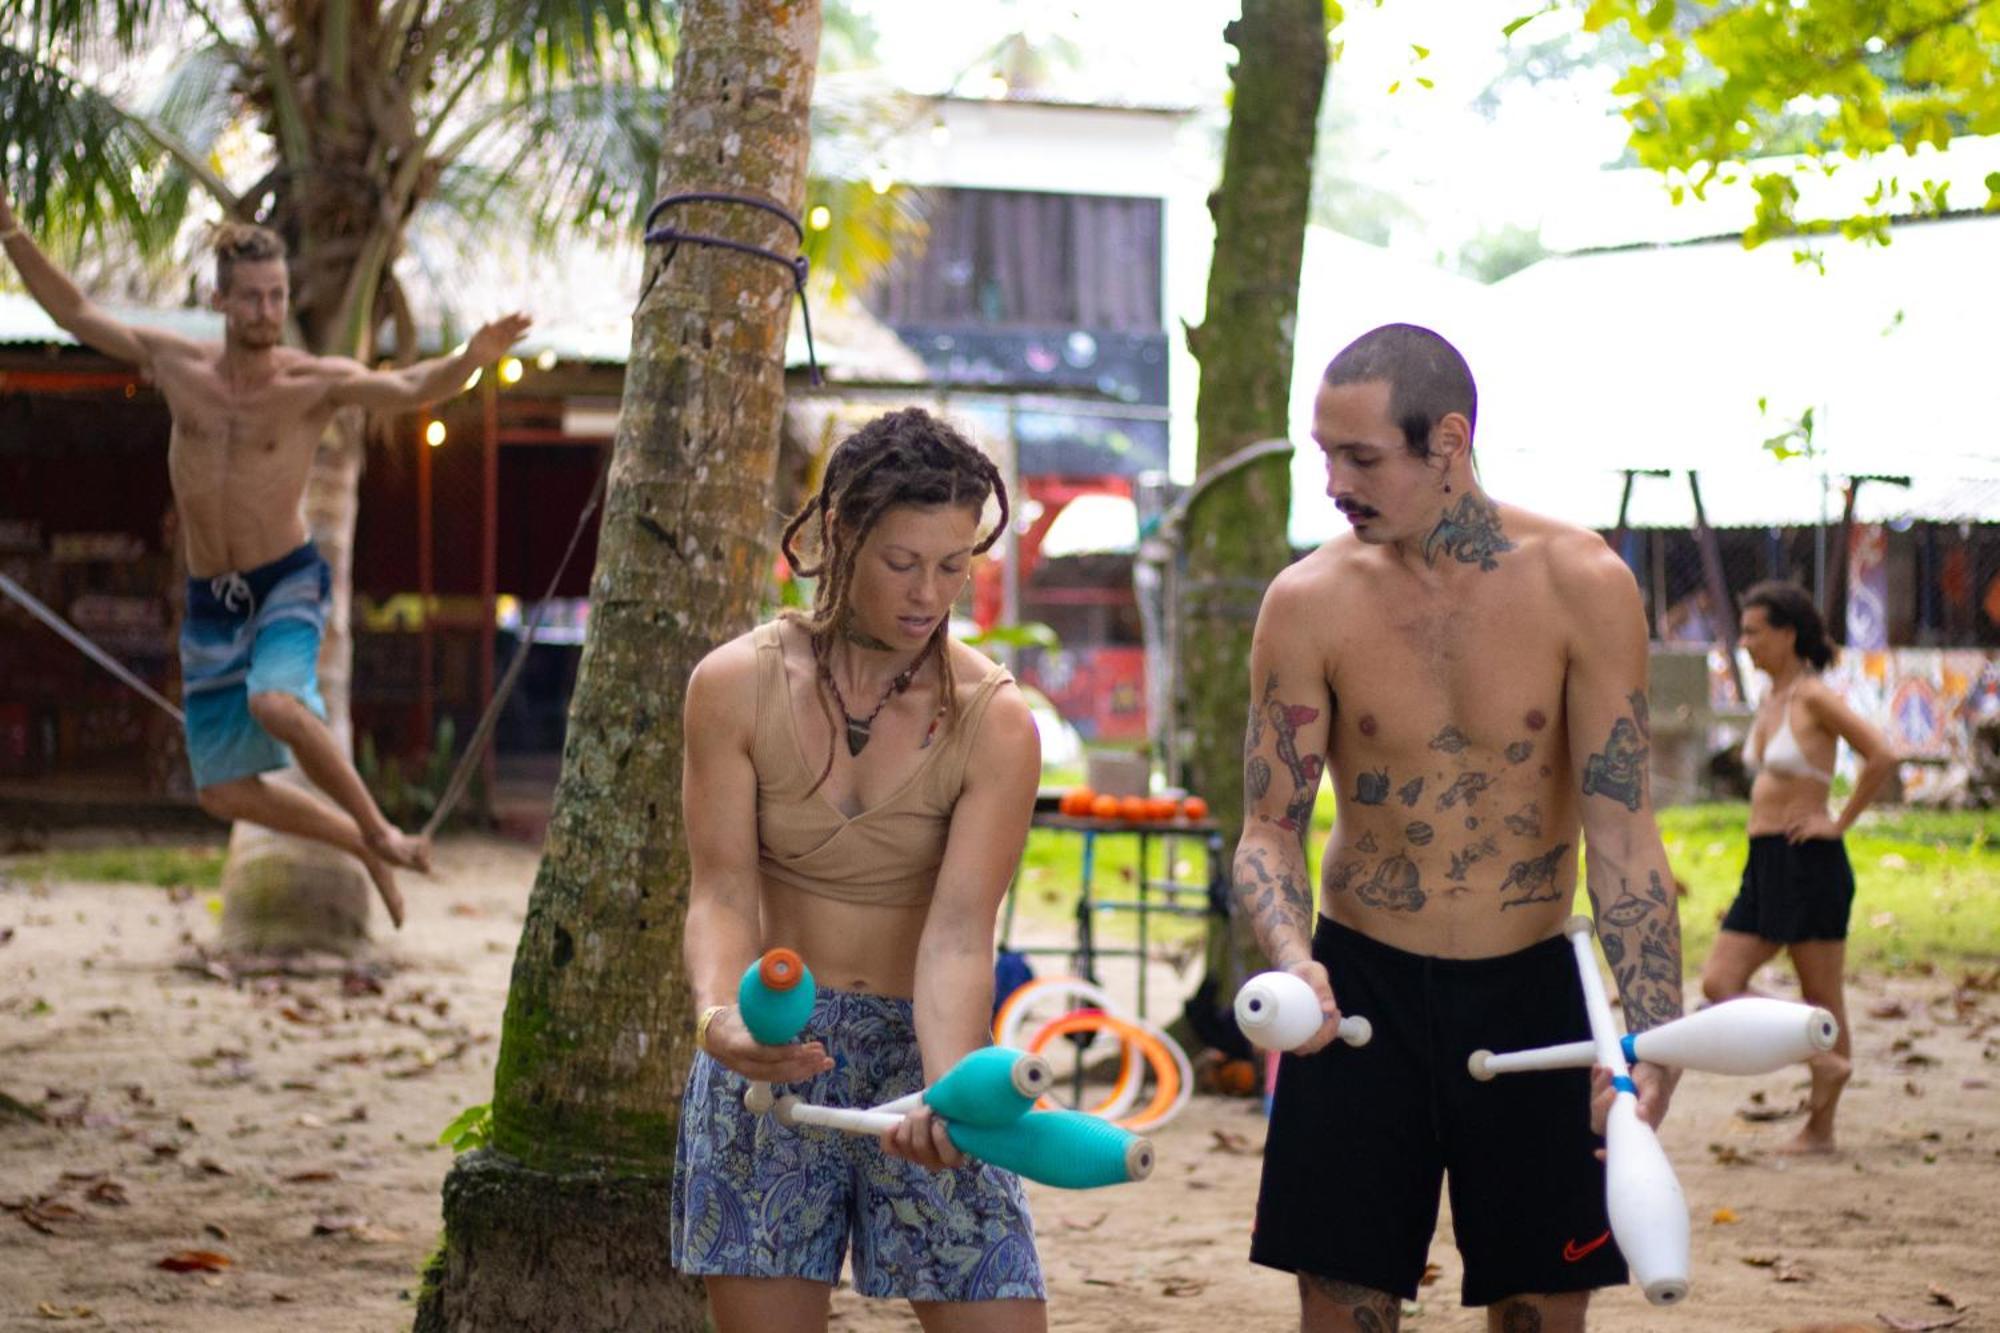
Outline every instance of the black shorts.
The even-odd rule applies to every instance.
[[[1370,1018],[1374,1038],[1359,1049],[1336,1042],[1311,1056],[1282,1058],[1265,1155],[1250,1259],[1265,1266],[1348,1282],[1414,1299],[1437,1222],[1441,1177],[1448,1175],[1457,1246],[1464,1261],[1463,1304],[1485,1306],[1514,1295],[1584,1290],[1626,1282],[1626,1265],[1609,1233],[1600,1137],[1590,1131],[1588,1069],[1508,1074],[1480,1083],[1468,1073],[1467,1058],[1477,1048],[1503,1052],[1581,1039],[1590,1033],[1570,942],[1561,935],[1503,957],[1463,960],[1409,954],[1321,918],[1313,944],[1314,957],[1326,966],[1341,1009]]]
[[[1782,834],[1752,836],[1739,892],[1722,922],[1722,930],[1752,935],[1777,943],[1846,939],[1856,884],[1842,840],[1816,839],[1793,844]]]

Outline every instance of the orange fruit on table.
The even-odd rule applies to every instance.
[[[1178,804],[1173,798],[1162,796],[1155,796],[1148,799],[1148,817],[1153,820],[1162,821],[1175,819],[1178,810]]]
[[[1058,809],[1064,816],[1074,816],[1081,812],[1077,798],[1079,794],[1074,788],[1063,791],[1058,803]]]
[[[1119,799],[1119,814],[1122,819],[1129,822],[1143,822],[1149,818],[1150,806],[1146,797],[1138,795],[1129,795]]]
[[[1209,812],[1209,806],[1205,799],[1198,796],[1188,796],[1182,803],[1181,810],[1185,818],[1192,820],[1200,820],[1206,818]]]
[[[1098,819],[1117,819],[1120,813],[1120,802],[1118,797],[1107,795],[1099,795],[1094,797],[1090,807],[1089,814]]]

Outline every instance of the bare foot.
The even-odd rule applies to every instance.
[[[1787,1156],[1828,1155],[1838,1151],[1831,1131],[1817,1132],[1809,1125],[1792,1139],[1771,1149],[1774,1154]]]
[[[1852,1072],[1851,1060],[1836,1053],[1827,1052],[1816,1056],[1810,1061],[1811,1089],[1808,1104],[1808,1120],[1795,1138],[1774,1150],[1785,1155],[1816,1155],[1833,1153],[1836,1149],[1833,1127],[1835,1109],[1841,1093]]]
[[[382,900],[395,928],[400,930],[405,918],[404,901],[391,868],[382,858],[369,853],[361,859]]]
[[[391,865],[425,874],[430,873],[432,844],[429,839],[404,833],[392,827],[386,827],[383,831],[368,837],[367,841],[372,852]]]

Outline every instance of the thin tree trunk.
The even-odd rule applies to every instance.
[[[1207,469],[1246,445],[1287,435],[1297,304],[1320,100],[1328,66],[1323,0],[1244,0],[1241,17],[1224,34],[1239,53],[1221,185],[1211,201],[1217,228],[1204,323],[1188,332],[1189,347],[1200,363],[1197,470]],[[1206,796],[1225,836],[1224,857],[1231,857],[1243,821],[1242,736],[1250,689],[1247,667],[1253,625],[1265,586],[1288,562],[1289,460],[1281,455],[1218,482],[1190,514],[1179,675],[1183,724],[1188,733],[1186,786]],[[1232,949],[1228,929],[1211,930],[1208,970],[1229,996],[1254,946],[1245,929]]]
[[[231,953],[288,953],[314,949],[352,956],[366,947],[373,888],[353,858],[318,843],[283,835],[251,823],[233,825],[222,882],[221,949]],[[306,515],[315,543],[331,567],[332,598],[318,664],[319,686],[328,710],[328,723],[344,752],[352,753],[352,728],[349,708],[352,649],[350,626],[352,553],[364,450],[361,412],[338,413],[317,452],[306,493]],[[288,768],[271,779],[309,787],[299,770]]]
[[[268,223],[292,246],[293,312],[307,347],[315,353],[373,359],[374,303],[357,323],[345,317],[343,297],[352,283],[381,287],[414,204],[405,200],[392,226],[385,182],[398,164],[420,150],[407,103],[392,107],[366,73],[379,65],[380,5],[343,3],[344,23],[325,24],[321,5],[292,12],[280,26],[281,48],[293,70],[318,72],[305,86],[311,127],[310,162],[296,162],[274,195]],[[319,843],[282,835],[254,824],[234,824],[223,874],[219,946],[231,953],[288,953],[313,950],[352,955],[366,950],[375,894],[358,861]],[[318,666],[318,682],[335,738],[345,755],[354,753],[350,710],[352,552],[365,452],[364,415],[354,409],[337,414],[324,434],[310,474],[305,502],[309,531],[331,568],[331,600]],[[290,767],[270,779],[311,789],[302,773]],[[357,276],[357,268],[372,261],[380,271]]]
[[[445,1241],[427,1273],[416,1326],[425,1330],[514,1328],[701,1329],[706,1321],[699,1287],[667,1266],[666,1223],[680,1093],[693,1048],[682,947],[689,870],[681,822],[681,709],[688,675],[706,651],[752,624],[770,562],[766,519],[779,439],[791,275],[775,263],[722,248],[685,245],[652,253],[642,283],[591,599],[592,615],[574,697],[551,827],[516,958],[495,1078],[492,1148],[460,1157],[444,1185]],[[808,110],[820,31],[818,0],[686,0],[661,175],[661,193],[708,190],[758,196],[796,215],[804,204]],[[678,226],[791,254],[797,238],[779,220],[752,208],[712,205],[676,210]]]

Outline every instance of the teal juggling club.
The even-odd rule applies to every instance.
[[[797,951],[782,946],[769,949],[745,971],[738,985],[738,1009],[753,1038],[763,1045],[784,1045],[795,1041],[810,1016],[816,999],[816,983]],[[769,1082],[751,1080],[744,1095],[744,1105],[755,1115],[770,1110],[774,1102]]]
[[[976,1126],[945,1121],[951,1141],[966,1154],[1039,1183],[1061,1188],[1087,1189],[1146,1179],[1153,1169],[1156,1155],[1151,1141],[1109,1121],[1077,1111],[1059,1110],[1032,1111],[1003,1126]],[[815,1106],[788,1095],[775,1103],[776,1116],[784,1125],[808,1125],[859,1134],[880,1134],[898,1127],[905,1117],[895,1112]]]
[[[882,1112],[905,1113],[924,1103],[952,1123],[993,1127],[1009,1125],[1028,1112],[1053,1083],[1053,1075],[1046,1061],[1038,1055],[1002,1046],[990,1046],[971,1051],[929,1087],[874,1108]]]

